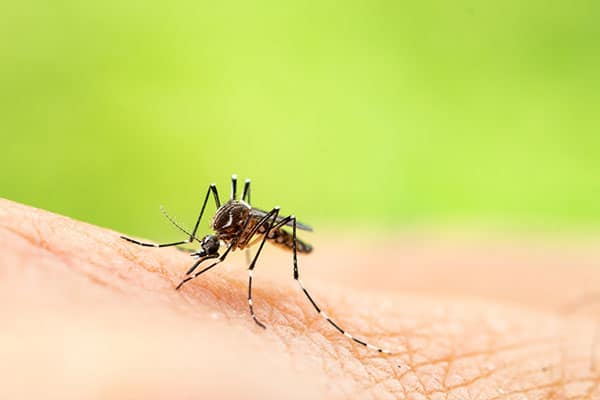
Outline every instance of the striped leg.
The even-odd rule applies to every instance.
[[[217,208],[221,207],[220,206],[220,202],[218,192],[215,185],[211,184],[208,189],[200,212],[196,222],[194,228],[190,234],[188,239],[182,241],[160,244],[151,243],[145,242],[141,242],[137,240],[124,236],[119,236],[123,239],[138,245],[148,247],[153,247],[157,248],[175,246],[190,243],[197,239],[195,236],[207,204],[210,195],[212,192]],[[177,227],[181,230],[185,231],[168,216],[163,209],[163,214]]]
[[[231,187],[231,193],[230,200],[236,200],[237,184],[237,175],[235,174],[233,174],[231,178],[232,182]]]
[[[250,186],[251,182],[250,179],[246,179],[244,185],[244,187],[242,197],[242,201],[246,201],[249,204],[251,204],[251,199]]]
[[[250,313],[253,319],[260,327],[265,328],[265,325],[256,318],[253,307],[252,292],[252,283],[255,265],[262,249],[265,243],[269,238],[271,232],[281,228],[291,221],[293,217],[289,216],[277,222],[277,219],[280,207],[276,207],[268,213],[256,224],[254,228],[248,236],[250,237],[266,222],[272,218],[272,221],[265,232],[258,249],[251,263],[248,258],[249,265],[248,270],[249,279],[248,292],[248,301]],[[245,254],[249,259],[249,251]]]
[[[120,236],[120,238],[140,246],[149,247],[153,247],[157,248],[175,246],[189,243],[191,242],[190,238],[183,241],[174,242],[170,243],[158,244],[145,242],[141,242],[137,240],[124,236]]]
[[[217,254],[213,254],[202,257],[201,257],[190,267],[186,273],[186,276],[192,274],[199,265],[206,260],[211,259],[219,258],[219,255]]]
[[[224,253],[220,257],[218,254],[206,256],[198,259],[186,273],[187,277],[184,279],[177,285],[176,290],[178,290],[186,283],[191,280],[196,278],[205,272],[213,268],[225,260],[230,251],[237,242],[238,241],[233,241],[228,247]],[[190,275],[202,262],[208,259],[218,258],[218,260],[194,274]]]
[[[185,275],[189,275],[184,279],[177,285],[176,290],[179,290],[183,285],[191,280],[196,278],[205,272],[213,268],[225,260],[230,251],[236,247],[240,238],[239,234],[229,245],[225,251],[220,257],[218,254],[206,256],[201,258],[195,262]],[[204,268],[198,272],[192,275],[190,275],[199,265],[202,262],[208,259],[216,258],[218,256],[218,260],[214,262],[209,266]],[[249,218],[242,227],[241,232],[245,230],[249,222]]]
[[[389,351],[373,345],[352,335],[343,329],[335,322],[319,307],[303,284],[299,277],[298,267],[297,263],[296,238],[296,218],[293,216],[288,217],[293,221],[292,228],[293,226],[293,256],[294,278],[298,283],[300,287],[312,305],[319,314],[338,331],[342,334],[355,342],[360,344],[370,349],[389,355],[393,354]]]
[[[250,179],[246,179],[244,183],[244,186],[241,200],[247,202],[250,206],[251,204],[251,193],[250,186],[251,182]],[[246,263],[248,266],[250,263],[252,258],[251,253],[250,247],[246,247],[245,251]]]
[[[214,258],[218,257],[218,255],[214,255],[216,256],[204,257],[196,261],[186,274],[186,275],[190,275],[184,279],[177,285],[176,290],[179,290],[184,284],[193,279],[197,277],[203,273],[213,268],[223,261],[223,258],[221,257],[215,262],[196,273],[192,275],[189,274],[194,271],[199,265],[199,264],[207,259]]]
[[[259,321],[255,315],[253,307],[252,294],[252,281],[255,267],[257,260],[268,237],[269,233],[275,224],[280,209],[279,207],[275,207],[261,219],[255,227],[256,228],[262,225],[267,221],[270,221],[271,217],[272,219],[261,241],[258,249],[248,268],[248,277],[249,281],[248,288],[248,303],[251,316],[256,323],[258,325],[264,329],[266,329],[266,327],[263,323]]]

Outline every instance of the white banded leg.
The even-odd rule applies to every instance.
[[[242,197],[242,201],[246,201],[250,206],[251,204],[251,199],[250,186],[251,182],[250,179],[246,179],[244,185]]]
[[[186,283],[195,278],[199,276],[203,273],[213,268],[226,259],[226,258],[229,253],[237,244],[239,240],[240,236],[238,235],[229,245],[223,254],[220,257],[218,254],[206,256],[197,260],[194,264],[188,271],[186,275],[189,275],[179,283],[175,289],[178,290]],[[212,259],[218,257],[218,260],[213,263],[207,267],[192,275],[190,275],[199,265],[202,262],[208,259]],[[248,224],[249,220],[248,219],[242,227],[241,231],[243,232],[246,228]]]
[[[339,332],[348,338],[359,344],[360,344],[372,350],[389,355],[393,354],[390,351],[371,344],[365,341],[354,336],[343,329],[325,313],[325,311],[321,310],[307,290],[304,286],[300,279],[296,279],[300,287],[313,306],[320,315]]]
[[[355,342],[380,353],[391,355],[392,353],[388,350],[382,348],[371,344],[352,335],[342,328],[323,311],[314,300],[299,278],[298,265],[297,266],[296,235],[296,219],[294,215],[289,217],[293,222],[292,226],[293,232],[293,256],[294,278],[298,283],[300,287],[314,308],[326,321],[342,334]]]
[[[141,242],[137,240],[124,236],[119,236],[123,239],[130,242],[140,246],[149,247],[159,248],[166,247],[181,245],[186,244],[191,242],[191,240],[187,239],[183,241],[174,242],[170,243],[159,244],[146,242]]]
[[[254,257],[248,267],[248,301],[249,309],[251,316],[257,325],[266,330],[266,326],[258,320],[254,312],[252,297],[252,282],[254,273],[254,269],[258,258],[267,239],[271,230],[275,224],[279,211],[279,207],[275,207],[260,220],[256,226],[256,227],[260,226],[266,222],[266,221],[270,221],[267,229],[261,241],[258,249]],[[272,221],[269,220],[272,218]]]
[[[193,273],[200,264],[206,260],[211,259],[219,258],[219,254],[212,254],[202,257],[198,258],[198,260],[190,267],[186,273],[186,277],[187,276]],[[186,282],[182,282],[181,284],[182,284]],[[180,287],[178,285],[177,289]]]
[[[249,268],[248,271],[249,282],[248,289],[248,303],[251,316],[255,323],[259,326],[264,329],[266,329],[266,326],[259,320],[257,318],[254,312],[252,296],[251,291],[252,281],[254,273],[254,270]]]
[[[242,196],[242,201],[246,201],[250,206],[251,204],[251,193],[250,189],[251,181],[250,179],[246,179],[244,183],[244,186]],[[252,257],[250,248],[249,246],[245,249],[246,265],[250,265],[251,259]]]
[[[223,257],[219,258],[220,259],[216,261],[207,267],[204,268],[198,272],[192,275],[189,275],[192,271],[196,269],[201,262],[209,258],[205,257],[195,262],[188,272],[188,276],[184,279],[177,285],[176,290],[179,290],[184,284],[193,279],[199,276],[203,273],[213,268],[223,261]],[[209,257],[212,258],[216,258],[214,257]]]
[[[231,184],[231,195],[230,199],[232,200],[236,200],[237,188],[237,175],[235,174],[233,174],[231,178],[232,183]]]

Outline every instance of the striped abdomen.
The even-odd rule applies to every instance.
[[[271,243],[285,248],[291,250],[293,249],[293,234],[282,229],[278,229],[270,231],[267,239]],[[313,249],[311,245],[303,241],[296,237],[296,248],[298,253],[310,253]]]

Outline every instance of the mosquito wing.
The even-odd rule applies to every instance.
[[[264,216],[268,214],[268,212],[263,210],[252,207],[252,214],[258,218],[264,217]],[[299,229],[307,231],[313,231],[313,228],[296,220],[296,225],[297,229]],[[276,224],[277,223],[281,221],[285,218],[287,217],[283,216],[278,216],[276,220]],[[284,225],[292,227],[293,225],[291,220]]]

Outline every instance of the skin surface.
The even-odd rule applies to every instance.
[[[593,364],[593,346],[597,309],[577,307],[578,313],[566,313],[565,304],[600,287],[600,248],[595,240],[571,242],[544,241],[536,243],[501,239],[475,240],[463,235],[451,240],[422,235],[398,236],[383,241],[351,235],[334,240],[306,234],[302,235],[316,246],[313,255],[299,257],[301,279],[332,318],[354,335],[397,352],[389,357],[357,345],[338,333],[317,314],[292,279],[291,254],[268,246],[255,271],[254,308],[268,330],[262,330],[250,319],[247,307],[247,278],[243,254],[234,253],[224,264],[188,284],[180,291],[173,290],[193,260],[186,253],[173,249],[142,248],[121,240],[118,233],[0,199],[0,386],[0,398],[102,399],[107,398],[201,398],[480,399],[600,399],[600,372]]]

